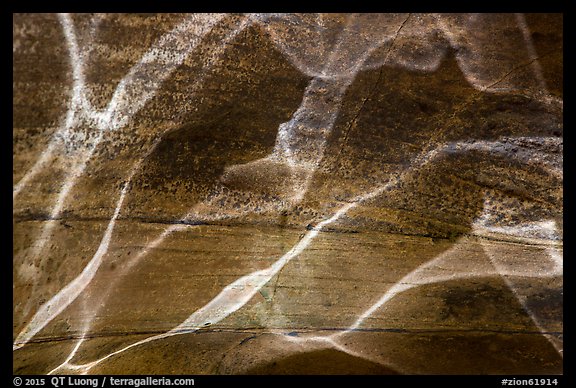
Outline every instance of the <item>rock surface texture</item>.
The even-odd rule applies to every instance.
[[[562,374],[563,240],[563,99],[562,14],[81,14],[14,14],[13,29],[13,373],[22,374]]]

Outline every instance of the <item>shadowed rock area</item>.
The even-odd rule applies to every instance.
[[[13,14],[13,374],[563,374],[563,16],[559,14]]]

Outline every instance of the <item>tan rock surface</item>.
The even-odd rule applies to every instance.
[[[563,300],[562,244],[563,192],[562,15],[552,14],[344,14],[340,15],[140,14],[14,14],[13,19],[13,228],[13,373],[204,374],[562,374]]]

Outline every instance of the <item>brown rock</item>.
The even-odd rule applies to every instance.
[[[563,81],[562,14],[334,14],[322,15],[160,14],[13,15],[13,136],[14,230],[13,303],[14,373],[199,374],[562,374]]]

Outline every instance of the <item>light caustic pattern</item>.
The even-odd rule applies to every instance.
[[[206,66],[213,65],[238,33],[250,25],[257,25],[269,35],[272,41],[301,72],[311,77],[300,105],[289,121],[279,125],[275,149],[267,158],[247,164],[228,167],[225,173],[241,173],[246,168],[259,168],[269,161],[286,164],[295,172],[292,187],[286,190],[286,206],[297,204],[308,190],[311,179],[325,153],[327,139],[338,116],[344,94],[361,70],[386,66],[400,66],[415,71],[435,71],[449,47],[423,47],[427,55],[416,59],[402,50],[396,41],[426,41],[429,34],[442,34],[453,47],[461,47],[463,40],[472,45],[469,50],[458,51],[457,60],[466,79],[480,92],[505,89],[509,91],[520,90],[542,101],[559,102],[549,95],[524,17],[515,15],[523,40],[526,62],[521,66],[532,65],[535,85],[513,85],[507,78],[519,64],[510,62],[509,71],[492,73],[493,65],[486,54],[485,68],[470,67],[471,55],[475,61],[483,55],[484,45],[453,31],[443,17],[436,15],[347,15],[333,45],[322,40],[326,15],[315,16],[314,23],[301,21],[304,16],[286,15],[191,15],[156,42],[118,84],[106,109],[97,112],[88,100],[84,77],[84,50],[79,46],[72,18],[68,15],[58,15],[67,44],[73,78],[72,93],[63,124],[36,163],[13,188],[14,200],[34,179],[61,148],[70,147],[80,154],[56,197],[51,213],[51,219],[58,219],[71,190],[106,133],[125,130],[134,115],[151,99],[169,76],[203,41],[219,22],[233,20],[221,35],[219,44],[212,48]],[[85,327],[82,336],[64,362],[49,373],[75,369],[84,374],[103,361],[134,347],[175,335],[193,332],[209,324],[214,325],[240,309],[285,266],[308,248],[327,225],[336,223],[352,209],[391,190],[413,173],[447,152],[501,152],[503,142],[442,143],[441,135],[431,140],[420,154],[414,157],[408,167],[392,176],[388,181],[353,199],[306,233],[294,246],[267,268],[246,275],[229,284],[214,298],[173,329],[134,343],[87,364],[77,365],[72,363],[91,327]],[[338,342],[339,337],[354,332],[372,315],[397,295],[414,287],[461,278],[500,274],[526,308],[522,295],[515,291],[514,276],[556,277],[562,274],[561,246],[552,243],[547,250],[549,265],[538,269],[500,262],[498,256],[485,247],[490,261],[470,272],[448,251],[415,269],[395,284],[374,304],[366,309],[347,330],[329,336],[285,337],[286,340],[310,344],[319,343],[358,355]],[[105,257],[133,177],[163,137],[160,132],[129,173],[120,193],[112,216],[95,254],[81,273],[40,308],[17,337],[13,349],[20,349],[74,301],[92,281]],[[475,233],[493,232],[522,237],[536,231],[548,241],[559,239],[554,223],[548,220],[504,229],[490,226],[487,220],[491,210],[487,205],[484,214],[475,225]],[[115,285],[131,268],[175,231],[194,227],[180,224],[170,226],[145,248],[125,264],[121,272],[102,297],[103,302],[112,295]],[[316,58],[304,39],[301,46],[285,40],[280,32],[284,22],[307,30],[306,34],[317,34],[322,60]],[[211,201],[207,200],[192,207],[181,219],[212,220],[227,214],[207,215],[204,211]],[[44,244],[49,239],[53,221],[48,221],[38,239],[33,255],[41,255]],[[86,147],[86,136],[75,130],[82,125],[95,128],[92,141]],[[458,21],[466,26],[482,23],[482,16],[471,16]],[[561,180],[562,170],[542,162],[540,166]],[[510,154],[524,163],[531,163],[531,155]],[[424,21],[437,27],[432,31],[418,28]],[[84,313],[93,319],[98,314],[99,306]],[[537,326],[541,327],[536,315],[527,310]],[[549,339],[559,351],[561,346],[557,339]],[[200,73],[196,82],[200,84],[203,79]]]

